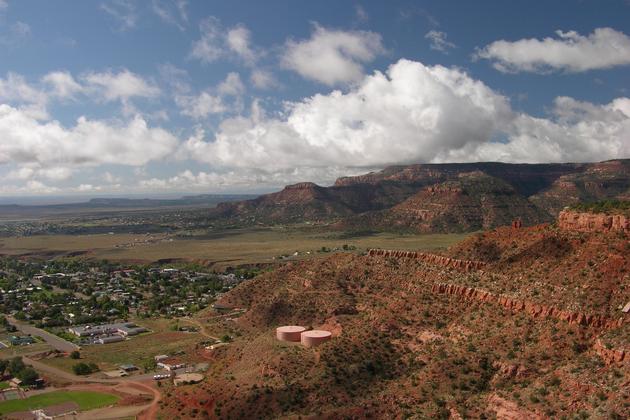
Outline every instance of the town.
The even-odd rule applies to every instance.
[[[75,341],[80,338],[80,334],[73,334],[68,331],[69,326],[104,323],[125,320],[130,316],[139,318],[187,316],[207,307],[216,299],[241,282],[256,275],[256,270],[240,270],[218,274],[204,271],[199,266],[193,269],[147,266],[124,266],[103,261],[95,262],[57,259],[46,262],[20,260],[12,258],[2,258],[0,262],[0,310],[20,321],[29,321],[39,328],[43,328]]]

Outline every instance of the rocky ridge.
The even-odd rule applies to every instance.
[[[310,260],[292,262],[238,286],[223,295],[219,303],[248,309],[237,319],[220,319],[216,334],[229,331],[235,340],[209,355],[214,365],[207,381],[195,389],[193,400],[219,417],[278,418],[316,417],[321,418],[475,418],[623,418],[628,409],[628,395],[630,322],[623,310],[630,288],[628,240],[624,235],[566,230],[553,225],[524,227],[512,226],[477,234],[439,255],[419,251],[371,250],[365,255],[340,253]],[[293,324],[335,330],[335,338],[314,350],[278,343],[274,334],[276,326]],[[175,415],[186,390],[175,390],[166,400]]]
[[[370,249],[367,254],[372,257],[376,256],[403,259],[418,259],[428,263],[444,267],[450,267],[465,271],[479,270],[485,267],[486,263],[479,261],[462,260],[435,254],[426,253],[415,251],[394,250],[374,249]]]
[[[599,201],[605,199],[630,200],[630,159],[592,163],[542,164],[470,163],[424,164],[391,167],[364,175],[339,178],[332,187],[323,187],[307,181],[287,186],[281,191],[264,195],[252,200],[222,204],[210,211],[210,217],[223,221],[256,224],[276,224],[310,222],[326,224],[335,223],[342,228],[388,230],[405,230],[421,232],[456,232],[489,229],[511,223],[512,219],[520,217],[525,227],[553,220],[565,206],[580,202]]]
[[[622,214],[610,214],[581,212],[570,210],[564,210],[559,214],[558,221],[559,228],[570,231],[583,232],[617,232],[626,234],[630,234],[630,217]]]
[[[625,318],[611,319],[601,315],[586,314],[581,312],[575,312],[564,310],[548,305],[544,305],[513,298],[505,295],[498,295],[485,290],[454,284],[440,283],[433,285],[431,290],[436,293],[439,293],[461,297],[465,299],[478,301],[486,303],[496,303],[514,312],[523,312],[535,318],[553,318],[567,322],[573,325],[578,325],[604,329],[620,328],[624,323]]]

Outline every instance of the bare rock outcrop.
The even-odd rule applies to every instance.
[[[498,361],[493,362],[493,366],[501,376],[512,378],[513,377],[520,377],[527,376],[530,372],[525,366],[516,364],[511,364]]]
[[[558,225],[562,230],[585,232],[622,232],[626,234],[630,234],[630,218],[621,214],[613,214],[595,213],[581,212],[565,210],[559,213],[558,221]]]
[[[462,297],[466,299],[498,304],[514,312],[523,312],[535,318],[553,318],[561,320],[573,325],[579,325],[605,329],[610,329],[619,327],[624,323],[624,318],[612,319],[602,315],[596,315],[559,309],[552,306],[539,304],[528,301],[513,298],[505,295],[497,294],[484,290],[460,285],[441,283],[437,283],[432,286],[433,293],[440,293]]]
[[[621,363],[630,363],[630,351],[623,349],[616,349],[608,348],[602,343],[600,339],[597,339],[593,347],[595,351],[603,360],[605,364],[610,365]]]
[[[462,260],[434,254],[425,253],[414,251],[394,250],[374,249],[370,249],[367,255],[374,257],[379,256],[400,259],[417,259],[434,265],[453,268],[466,271],[482,270],[486,265],[486,263],[480,261]]]
[[[524,420],[522,419],[541,420],[546,417],[520,407],[515,402],[507,400],[495,394],[491,394],[488,398],[488,410],[496,413],[496,418],[502,420]]]

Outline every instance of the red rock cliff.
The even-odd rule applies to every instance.
[[[605,347],[599,338],[595,343],[594,348],[597,353],[604,361],[608,365],[620,363],[630,363],[630,354],[624,349],[609,349]]]
[[[558,226],[562,229],[571,231],[588,232],[622,232],[630,235],[630,218],[624,215],[618,214],[588,213],[565,210],[559,213],[558,222]]]
[[[486,263],[479,261],[461,260],[434,254],[430,254],[413,251],[395,250],[371,249],[368,253],[369,256],[379,256],[403,259],[403,258],[414,259],[418,259],[431,264],[445,267],[449,267],[467,271],[479,270],[485,267]]]
[[[494,293],[484,290],[455,284],[437,283],[432,286],[432,292],[458,296],[465,299],[498,304],[514,312],[523,312],[535,318],[555,318],[572,324],[606,329],[619,328],[624,322],[624,318],[612,319],[602,315],[587,314],[580,312],[575,312],[564,310],[551,306],[539,304],[528,301],[513,298],[509,296]]]

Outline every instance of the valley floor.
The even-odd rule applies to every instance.
[[[290,226],[282,227],[256,228],[225,230],[189,237],[172,234],[109,234],[87,235],[42,235],[22,237],[0,238],[0,254],[35,257],[70,256],[118,261],[149,262],[163,261],[200,262],[220,268],[230,265],[235,266],[246,264],[271,264],[288,259],[297,260],[325,256],[331,251],[347,249],[362,251],[376,247],[403,249],[434,249],[445,248],[469,236],[469,234],[413,234],[405,235],[386,233],[328,231],[318,227],[303,227]]]

